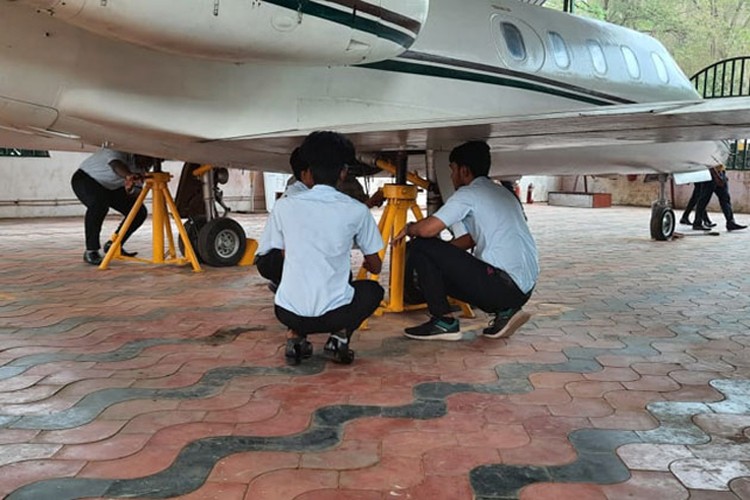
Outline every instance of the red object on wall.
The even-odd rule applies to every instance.
[[[527,196],[526,203],[528,204],[532,204],[533,202],[533,191],[534,187],[532,182],[528,185],[527,192]]]

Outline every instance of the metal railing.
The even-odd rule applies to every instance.
[[[691,80],[696,89],[703,98],[738,97],[750,96],[750,56],[745,56],[727,59],[713,64],[703,69],[694,75]],[[730,141],[730,153],[726,165],[727,169],[736,170],[750,170],[750,139],[743,139],[735,141]]]

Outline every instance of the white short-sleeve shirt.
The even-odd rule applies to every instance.
[[[353,244],[358,245],[364,255],[375,254],[383,248],[383,241],[374,219],[365,205],[327,185],[316,185],[312,189],[279,199],[270,215],[259,246],[265,248],[277,248],[285,251],[282,280],[275,296],[275,304],[302,317],[319,317],[327,312],[350,303],[355,291],[349,283],[351,268],[350,252]]]
[[[539,273],[538,255],[535,242],[530,232],[521,207],[514,194],[504,187],[483,176],[474,179],[469,185],[460,187],[434,215],[446,225],[450,226],[461,221],[476,244],[474,256],[494,267],[503,270],[511,277],[522,292],[527,293],[534,287]]]
[[[294,183],[288,184],[285,191],[282,195],[282,197],[287,197],[291,196],[308,191],[309,189],[302,181],[297,180],[296,179]]]
[[[297,194],[309,191],[309,189],[304,183],[300,181],[295,179],[295,181],[287,185],[285,192],[282,195],[280,199],[288,197],[297,195]],[[256,256],[264,255],[274,249],[274,247],[268,246],[264,246],[269,243],[268,239],[261,238],[259,245],[256,251]]]
[[[113,150],[102,148],[82,162],[79,168],[104,187],[111,190],[117,189],[124,187],[125,179],[119,176],[110,166],[110,162],[114,160],[118,160],[125,164],[132,173],[144,173],[136,168],[133,155]]]

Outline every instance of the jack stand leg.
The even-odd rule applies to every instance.
[[[425,305],[405,305],[403,301],[406,249],[404,240],[397,244],[392,244],[392,238],[400,232],[405,227],[408,213],[412,213],[417,221],[424,217],[416,202],[417,192],[417,186],[393,184],[384,186],[384,193],[386,200],[386,206],[378,226],[386,247],[381,251],[380,256],[384,259],[386,248],[390,247],[390,277],[388,298],[374,314],[379,315],[385,312],[399,312],[422,309]],[[474,314],[468,304],[453,300],[462,307],[463,316],[473,318]],[[364,279],[369,274],[363,267],[358,274],[358,279]],[[372,275],[373,279],[377,280],[378,276]]]
[[[133,207],[120,228],[109,249],[104,258],[99,266],[100,271],[108,269],[109,264],[115,256],[119,256],[123,239],[143,204],[148,193],[152,187],[147,182],[139,195]]]
[[[191,264],[194,271],[196,272],[200,272],[201,268],[194,250],[183,224],[175,203],[171,195],[167,189],[165,192],[165,200],[177,227],[179,235],[183,243],[187,259]],[[171,243],[171,249],[174,254],[173,242]],[[171,240],[171,232],[170,234],[170,242]]]
[[[200,272],[201,270],[198,260],[180,217],[167,185],[171,177],[169,173],[155,172],[147,177],[145,186],[123,224],[113,243],[98,269],[107,269],[109,264],[114,257],[120,254],[122,240],[144,202],[148,192],[152,192],[152,249],[153,253],[151,261],[137,258],[126,259],[147,263],[158,264],[171,263],[182,264],[190,262],[195,272]],[[176,258],[176,252],[169,218],[170,212],[174,220],[185,247],[186,259]],[[165,257],[165,232],[169,247]]]

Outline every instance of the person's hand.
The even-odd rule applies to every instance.
[[[392,245],[396,245],[401,243],[405,238],[405,237],[409,235],[408,233],[410,226],[413,223],[409,222],[411,223],[407,223],[404,227],[397,235],[393,237],[392,241]]]
[[[140,174],[134,174],[130,174],[125,177],[124,187],[127,193],[133,192],[134,188],[142,183],[144,176]]]
[[[382,189],[378,189],[366,202],[366,205],[370,208],[377,206],[379,207],[382,206],[385,200],[384,194]]]

